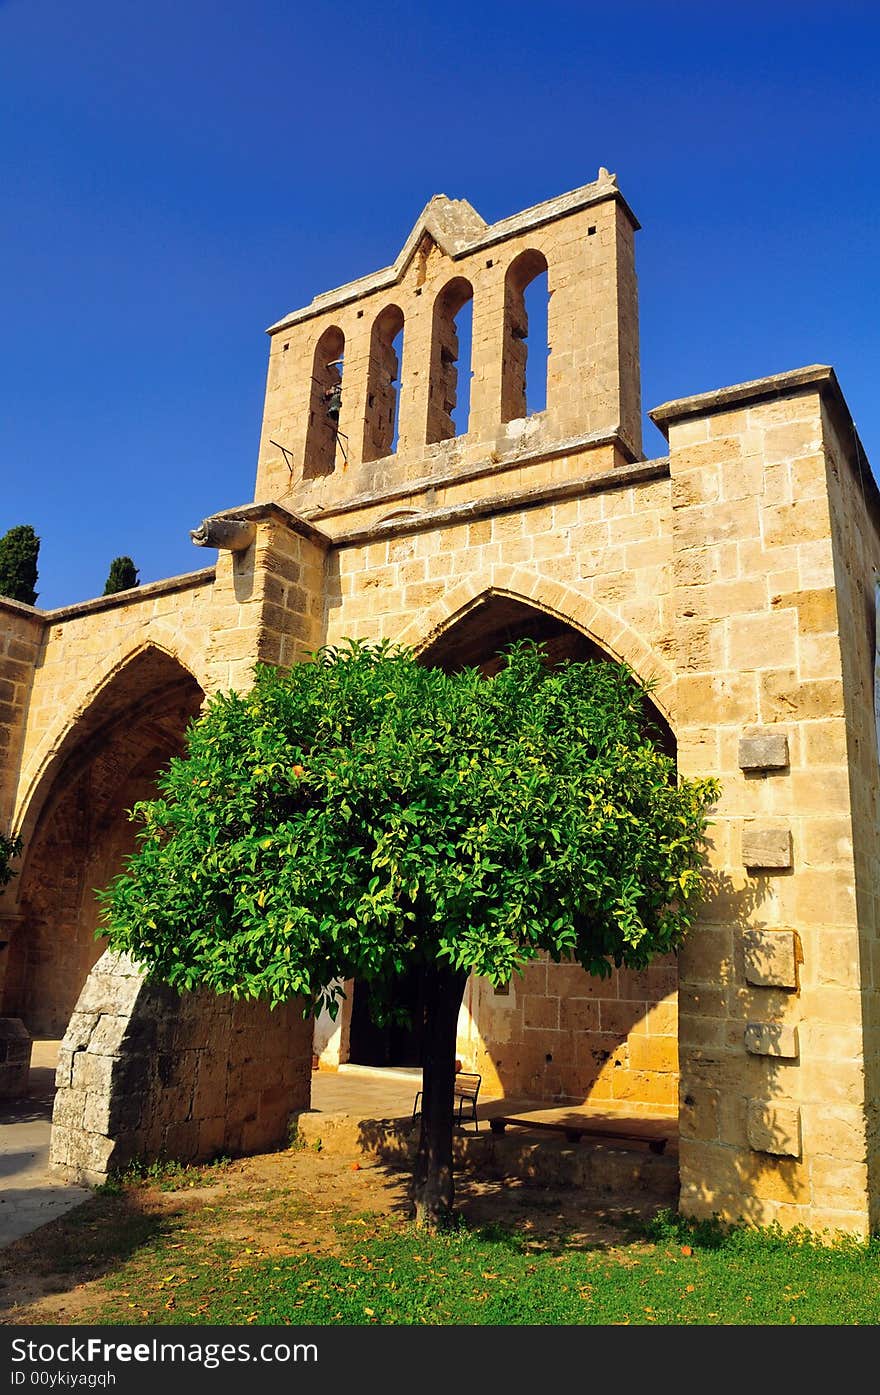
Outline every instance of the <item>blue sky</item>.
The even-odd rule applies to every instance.
[[[192,547],[188,533],[205,514],[252,498],[267,354],[266,326],[319,292],[391,262],[433,192],[466,198],[491,222],[591,180],[601,164],[612,170],[644,227],[638,238],[644,405],[817,362],[834,364],[874,469],[880,470],[878,235],[880,231],[880,7],[866,3],[575,3],[474,0],[466,7],[341,0],[321,7],[280,0],[78,0],[0,0],[0,529],[30,522],[41,537],[37,604],[50,608],[100,594],[113,556],[131,554],[144,582],[206,566],[214,555]],[[663,440],[648,422],[645,453],[663,454]]]

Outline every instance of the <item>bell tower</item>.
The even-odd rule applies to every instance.
[[[467,202],[436,194],[425,207],[393,265],[322,295],[271,326],[269,369],[255,499],[278,502],[300,517],[323,519],[371,510],[380,502],[418,509],[480,477],[481,493],[510,486],[513,472],[523,472],[537,484],[561,473],[631,463],[641,458],[641,417],[634,237],[638,224],[611,175],[602,168],[596,181],[489,226]],[[530,286],[546,276],[546,343],[532,342],[526,305]],[[538,373],[546,377],[542,409],[529,413],[527,388]],[[469,345],[460,332],[463,312],[472,318]],[[467,422],[462,428],[460,407],[469,398]]]

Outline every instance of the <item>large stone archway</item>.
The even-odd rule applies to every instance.
[[[181,748],[186,725],[199,710],[205,694],[182,664],[157,646],[146,645],[120,666],[67,732],[44,773],[22,821],[27,833],[25,859],[17,885],[18,901],[15,927],[9,948],[3,995],[3,1015],[20,1017],[35,1037],[61,1037],[87,976],[105,945],[94,937],[99,924],[99,904],[94,891],[106,885],[135,846],[136,832],[126,813],[138,801],[155,793],[155,776]]]
[[[467,1068],[479,1071],[490,1090],[507,1098],[523,1097],[541,1103],[589,1103],[608,1111],[675,1118],[678,1112],[677,965],[672,956],[641,971],[615,970],[608,979],[597,980],[575,964],[555,964],[545,957],[532,963],[501,992],[477,977],[469,981],[459,1022],[458,1053]],[[490,590],[473,598],[441,627],[425,627],[429,637],[420,647],[421,661],[453,672],[470,665],[490,676],[504,663],[499,651],[515,640],[529,638],[541,643],[551,664],[567,661],[616,661],[596,639],[573,624],[521,596]],[[327,1065],[356,1059],[354,1037],[349,1035],[359,988],[349,983],[346,1002],[335,1025],[319,1021],[315,1038]],[[652,737],[674,758],[676,739],[664,715],[650,700],[647,704]],[[389,1065],[411,1064],[403,1058],[384,1062]]]
[[[201,1160],[223,1153],[251,1152],[286,1142],[289,1115],[309,1104],[310,1024],[296,1004],[272,1012],[265,1004],[240,1002],[208,992],[182,994],[146,980],[136,963],[108,951],[97,931],[101,907],[95,890],[107,886],[136,845],[136,827],[127,816],[134,804],[155,794],[157,774],[183,749],[186,727],[202,706],[204,691],[181,661],[159,646],[147,642],[113,665],[46,760],[21,824],[26,833],[26,857],[18,883],[18,906],[4,987],[3,1012],[22,1020],[34,1037],[63,1038],[59,1055],[51,1150],[52,1166],[72,1181],[96,1183],[135,1158]]]

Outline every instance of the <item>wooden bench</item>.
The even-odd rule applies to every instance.
[[[568,1141],[577,1143],[582,1137],[639,1144],[649,1148],[653,1153],[661,1154],[665,1151],[667,1137],[653,1137],[647,1134],[573,1121],[554,1121],[524,1116],[497,1116],[489,1119],[492,1134],[503,1135],[507,1125],[543,1130],[562,1132]]]
[[[472,1119],[475,1125],[475,1131],[479,1131],[479,1126],[476,1109],[481,1080],[481,1075],[467,1072],[457,1072],[454,1079],[453,1093],[455,1110],[455,1120],[461,1127],[465,1118],[465,1111],[467,1111],[467,1118]],[[421,1089],[416,1094],[413,1109],[413,1121],[420,1111]]]

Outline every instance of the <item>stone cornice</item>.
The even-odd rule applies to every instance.
[[[216,569],[212,566],[200,570],[164,579],[105,596],[95,598],[63,607],[47,610],[33,609],[32,613],[48,624],[102,611],[133,603],[139,603],[171,592],[191,589],[213,580]]]
[[[274,501],[255,501],[255,502],[221,511],[214,512],[210,517],[219,519],[234,518],[256,522],[272,519],[279,522],[323,548],[329,548],[332,544],[332,539],[303,517],[292,512],[284,506]]]
[[[736,407],[741,407],[810,390],[823,392],[830,391],[843,398],[833,368],[827,365],[812,365],[782,373],[667,402],[649,411],[648,416],[668,438],[668,426],[689,418],[707,416]]]
[[[616,467],[612,470],[509,492],[432,510],[405,515],[381,521],[367,527],[338,535],[334,540],[334,546],[339,548],[364,544],[389,537],[447,527],[515,510],[606,491],[669,477],[669,460],[664,458]]]

